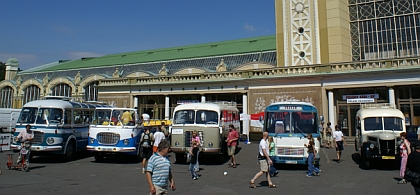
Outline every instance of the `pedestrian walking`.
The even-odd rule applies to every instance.
[[[264,132],[263,134],[263,138],[261,140],[259,145],[258,160],[260,166],[260,170],[249,183],[250,187],[255,189],[256,188],[255,184],[255,180],[257,179],[265,173],[267,180],[269,189],[270,188],[277,188],[277,185],[273,184],[270,177],[269,172],[269,165],[273,163],[269,157],[269,150],[267,141],[268,137],[268,132]]]
[[[168,181],[170,182],[169,189],[175,190],[176,188],[173,176],[171,170],[171,164],[169,159],[167,155],[168,155],[170,148],[170,143],[163,139],[158,146],[158,152],[154,153],[150,159],[148,163],[146,172],[146,176],[150,191],[150,194],[160,194],[158,195],[164,194],[168,194]]]
[[[269,156],[271,160],[274,163],[270,164],[269,172],[271,177],[277,176],[276,175],[280,172],[274,167],[275,153],[275,144],[273,140],[273,137],[270,136],[268,139],[269,147]]]
[[[333,136],[334,144],[336,148],[337,162],[341,162],[341,156],[342,152],[344,149],[344,145],[346,145],[344,138],[344,136],[340,128],[340,126],[336,125],[335,128],[335,132],[334,130]]]
[[[236,168],[235,151],[236,153],[237,142],[239,138],[239,134],[238,133],[235,129],[233,124],[230,124],[229,127],[229,131],[228,136],[226,140],[228,148],[228,155],[229,155],[231,159],[231,164],[230,162],[229,167]]]
[[[407,133],[405,132],[401,132],[400,135],[401,140],[400,149],[401,162],[400,165],[400,175],[402,178],[399,182],[398,180],[398,184],[406,184],[407,182],[404,178],[404,176],[406,168],[408,156],[411,152],[411,148],[410,143],[406,138],[407,138]]]
[[[153,152],[154,153],[158,151],[158,146],[161,141],[165,139],[165,136],[163,132],[162,133],[160,128],[157,128],[155,134],[154,132],[154,137]]]
[[[328,122],[327,125],[325,135],[326,133],[326,148],[330,148],[332,147],[331,145],[333,141],[332,134],[333,132],[331,126],[331,122]]]
[[[198,133],[197,130],[194,130],[192,133],[191,139],[191,143],[190,152],[192,151],[195,146],[193,143],[195,142],[198,148],[201,146],[201,139],[199,135],[198,137]],[[195,158],[198,159],[195,162],[194,171],[198,172],[200,171],[199,166],[199,160],[198,160],[200,152],[199,149]]]
[[[420,174],[420,141],[416,141],[414,145],[414,151],[409,155],[408,156],[407,165],[407,169],[415,173]],[[419,178],[417,178],[417,183],[413,181],[411,181],[411,184],[413,187],[416,195],[420,195],[420,185]]]
[[[306,176],[308,177],[312,177],[314,172],[315,172],[315,175],[320,175],[318,174],[322,171],[317,167],[315,165],[316,154],[317,152],[315,148],[315,142],[311,133],[307,134],[308,144],[304,144],[305,148],[306,146],[308,150],[308,161],[307,159],[308,165],[308,171]]]
[[[140,142],[142,153],[142,173],[145,173],[145,170],[148,159],[151,157],[153,150],[152,144],[154,137],[153,139],[153,135],[150,131],[149,128],[146,128],[142,134],[141,137]]]
[[[194,140],[192,143],[193,148],[190,150],[191,160],[189,168],[191,173],[192,180],[197,180],[198,178],[198,176],[196,170],[196,163],[198,162],[199,144],[199,143]]]

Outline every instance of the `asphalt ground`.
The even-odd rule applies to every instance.
[[[266,179],[262,176],[256,181],[257,189],[250,189],[248,182],[259,170],[256,157],[258,149],[258,142],[247,145],[242,142],[237,157],[237,168],[228,168],[228,161],[220,164],[217,156],[209,156],[200,158],[201,177],[197,180],[191,180],[191,176],[188,170],[188,165],[175,163],[175,155],[171,153],[172,170],[176,183],[177,189],[168,194],[310,194],[314,195],[319,194],[414,194],[411,184],[397,184],[399,177],[399,170],[395,163],[385,163],[370,170],[364,170],[358,164],[358,157],[354,153],[354,145],[346,146],[340,163],[334,161],[335,157],[335,149],[321,148],[320,176],[306,177],[307,165],[276,165],[280,172],[276,177],[272,178],[273,183],[279,186],[279,188],[268,188]],[[9,151],[0,153],[0,162],[2,173],[0,177],[0,194],[78,194],[150,194],[145,175],[141,173],[141,164],[134,162],[129,158],[119,157],[110,158],[101,163],[97,163],[89,153],[80,153],[77,159],[69,162],[62,162],[57,156],[35,157],[31,162],[29,172],[24,172],[17,170],[6,170],[7,154],[13,154]],[[227,175],[222,174],[227,171]]]

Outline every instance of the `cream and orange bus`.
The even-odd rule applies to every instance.
[[[186,154],[190,148],[192,132],[196,130],[201,140],[201,145],[200,150],[204,155],[209,154],[226,154],[226,144],[225,140],[229,129],[228,128],[229,124],[233,124],[235,128],[239,132],[240,125],[239,116],[239,111],[236,106],[235,102],[220,101],[219,102],[191,103],[179,105],[174,109],[172,126],[170,127],[171,139],[171,149],[175,154],[177,163],[185,162],[186,158]]]

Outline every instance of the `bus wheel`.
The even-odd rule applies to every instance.
[[[75,154],[75,146],[74,141],[70,141],[67,146],[64,154],[64,159],[65,161],[69,161],[72,160]]]
[[[186,159],[184,154],[182,153],[176,153],[175,156],[177,165],[178,164],[182,164],[186,163]]]
[[[369,170],[371,167],[371,163],[367,157],[362,153],[362,163],[363,167],[365,170]]]

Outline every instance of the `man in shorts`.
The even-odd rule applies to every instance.
[[[262,140],[260,141],[259,148],[258,159],[260,167],[260,171],[256,174],[252,180],[250,180],[249,184],[251,188],[256,188],[255,184],[255,180],[265,173],[268,183],[268,187],[271,188],[277,188],[277,186],[272,183],[271,178],[269,174],[269,164],[271,164],[273,163],[269,157],[269,149],[267,141],[268,137],[268,132],[265,132],[264,131]]]
[[[231,125],[230,123],[229,127],[229,131],[228,136],[226,140],[228,148],[228,154],[231,158],[231,162],[229,165],[229,167],[236,168],[236,161],[234,155],[235,157],[236,146],[237,148],[237,142],[239,138],[239,134],[238,133],[235,129],[232,123]]]
[[[344,140],[344,136],[340,128],[340,126],[336,125],[335,128],[335,132],[334,130],[333,136],[334,144],[336,148],[337,160],[337,162],[340,162],[341,160],[341,156],[342,152],[344,149],[344,145],[346,145],[345,141]]]

